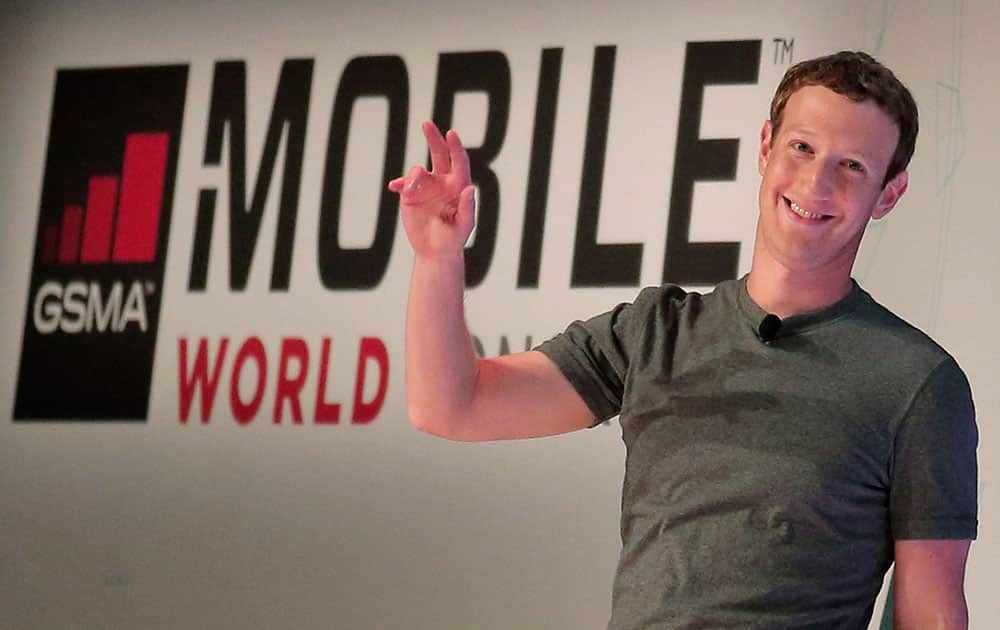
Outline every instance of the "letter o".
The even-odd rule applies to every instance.
[[[235,418],[239,424],[246,425],[254,419],[261,405],[266,384],[266,373],[267,367],[266,352],[262,342],[258,337],[250,337],[242,345],[235,360],[232,373],[230,387],[230,404]],[[244,364],[251,359],[257,363],[257,382],[252,400],[248,403],[244,403],[240,397],[239,386]]]

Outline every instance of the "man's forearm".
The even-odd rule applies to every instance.
[[[446,436],[453,425],[472,401],[477,375],[477,359],[464,316],[464,268],[463,253],[459,252],[456,257],[445,260],[416,258],[414,264],[407,310],[406,337],[406,380],[408,407],[413,423],[424,431]]]

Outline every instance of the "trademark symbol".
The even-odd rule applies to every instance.
[[[787,38],[773,37],[774,50],[773,63],[776,65],[793,63],[794,38]]]

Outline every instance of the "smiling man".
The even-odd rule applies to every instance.
[[[432,156],[432,172],[418,166],[388,186],[400,194],[404,225],[416,253],[407,318],[407,387],[410,415],[420,429],[454,440],[489,440],[551,435],[588,427],[619,414],[627,454],[622,506],[622,552],[614,584],[611,629],[748,628],[866,628],[886,570],[896,561],[895,624],[897,628],[963,628],[968,625],[963,583],[969,544],[976,535],[976,427],[969,383],[952,357],[928,337],[881,306],[850,277],[867,221],[888,215],[905,191],[917,130],[917,110],[910,93],[891,72],[863,53],[844,52],[794,65],[780,83],[761,134],[759,216],[751,272],[704,295],[669,285],[644,289],[634,301],[570,327],[533,351],[492,359],[476,358],[463,314],[463,248],[474,224],[474,201],[467,156],[454,130],[443,137],[429,122],[424,128]]]

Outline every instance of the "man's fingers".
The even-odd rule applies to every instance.
[[[427,173],[426,169],[420,165],[413,165],[409,170],[404,178],[405,181],[411,181],[422,175]]]
[[[422,127],[428,146],[430,152],[432,169],[435,173],[446,174],[451,171],[451,161],[448,146],[437,127],[433,122],[425,121]]]
[[[388,184],[388,189],[401,195],[406,200],[412,200],[432,179],[432,175],[421,166],[415,164],[408,172],[406,176],[391,180]]]
[[[468,155],[457,132],[453,130],[448,130],[446,137],[447,145],[450,155],[451,166],[452,172],[459,176],[462,181],[471,181],[470,168]]]

